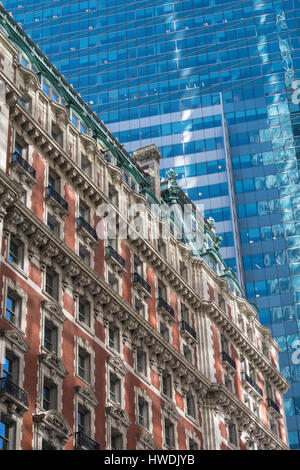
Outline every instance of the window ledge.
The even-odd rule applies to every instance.
[[[9,266],[10,267],[17,271],[20,274],[26,279],[28,279],[28,276],[25,271],[16,264],[12,262],[7,258],[6,257],[6,261]]]
[[[136,374],[145,382],[151,385],[151,381],[149,377],[150,376],[145,376],[143,373],[139,372],[135,369]]]
[[[49,301],[53,303],[53,302],[59,305],[60,307],[61,305],[60,299],[58,300],[53,297],[43,289],[42,288],[42,293]]]
[[[116,349],[110,346],[109,345],[108,343],[106,346],[109,351],[113,354],[124,359],[122,354],[121,351],[119,351]]]
[[[81,376],[78,375],[78,373],[76,373],[74,374],[76,378],[77,378],[82,382],[87,385],[94,390],[95,390],[94,385],[90,382],[89,382],[81,377]]]
[[[96,336],[95,335],[94,329],[90,327],[84,323],[82,322],[76,317],[75,320],[75,322],[79,325],[85,330],[92,336]]]

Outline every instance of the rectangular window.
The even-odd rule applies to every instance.
[[[165,285],[162,281],[158,280],[158,296],[167,302],[167,290]]]
[[[7,419],[1,418],[0,423],[0,450],[10,450],[14,449],[14,439],[15,427],[14,425],[10,420],[8,421],[5,420]]]
[[[160,333],[165,340],[168,341],[169,341],[169,329],[167,325],[163,322],[160,322]]]
[[[193,360],[192,362],[192,352],[190,348],[186,345],[184,343],[183,348],[183,354],[185,358],[188,362],[192,364]]]
[[[141,260],[135,255],[134,258],[134,272],[138,273],[139,275],[143,277],[143,264]]]
[[[19,359],[9,351],[6,351],[4,360],[3,369],[3,377],[6,378],[15,384],[18,385],[19,381]]]
[[[48,294],[53,298],[57,301],[59,296],[58,287],[58,274],[54,271],[48,267],[46,269],[46,274],[45,289]]]
[[[81,167],[84,172],[90,177],[91,177],[92,171],[92,167],[91,163],[88,158],[83,155],[81,157]]]
[[[49,214],[47,216],[47,224],[48,228],[54,232],[57,236],[60,236],[60,224],[59,222],[53,215]]]
[[[120,352],[120,329],[113,325],[110,325],[109,328],[109,346],[113,349],[119,352]]]
[[[109,392],[110,400],[114,402],[115,403],[120,403],[121,399],[121,381],[115,374],[111,373],[110,374],[110,380],[109,385],[110,383],[110,388]]]
[[[147,375],[147,356],[146,352],[141,349],[138,349],[136,354],[137,366],[137,371],[145,376]]]
[[[190,438],[189,441],[189,447],[188,445],[189,450],[196,451],[194,450],[199,450],[198,447],[198,445],[196,441]]]
[[[149,405],[148,403],[143,397],[139,396],[138,399],[138,423],[142,426],[147,429],[149,428]]]
[[[20,325],[21,302],[21,298],[17,296],[9,289],[8,290],[6,302],[6,312],[5,316],[7,320],[8,320],[15,325],[18,326]]]
[[[165,419],[165,442],[168,447],[174,447],[175,445],[175,440],[174,425],[169,419]]]
[[[90,302],[86,301],[88,300],[83,297],[80,297],[78,303],[78,315],[79,321],[83,323],[88,326],[90,326],[91,313]]]
[[[90,208],[82,201],[80,201],[79,204],[79,217],[81,217],[88,223],[90,223]]]
[[[11,237],[10,241],[9,252],[9,261],[15,264],[21,268],[23,268],[24,248],[24,244],[18,239],[14,237]]]
[[[51,352],[57,353],[57,346],[58,332],[57,327],[54,326],[50,321],[46,320],[45,319],[44,334],[44,348]]]
[[[78,356],[78,373],[79,377],[80,377],[87,382],[89,382],[90,378],[90,355],[83,349],[79,347]]]
[[[52,122],[52,127],[51,136],[53,140],[55,140],[60,147],[63,147],[63,132],[60,128],[59,126]]]
[[[235,446],[237,446],[237,436],[236,425],[233,423],[229,423],[228,430],[229,438],[229,442]]]
[[[117,293],[119,290],[119,282],[117,278],[113,273],[109,271],[108,274],[108,283],[112,289],[114,289]]]
[[[118,194],[113,185],[109,184],[108,191],[108,197],[113,204],[117,206],[118,206]]]
[[[183,279],[187,280],[187,272],[188,272],[186,264],[182,262],[180,262],[180,275],[181,275]]]
[[[181,316],[182,320],[184,320],[189,326],[190,324],[190,319],[189,310],[182,302],[181,305]]]
[[[79,406],[77,418],[78,420],[78,432],[82,432],[84,434],[88,436],[90,435],[90,413],[84,408],[80,406]]]
[[[57,389],[56,385],[51,382],[50,380],[45,377],[44,377],[43,398],[43,406],[44,410],[48,411],[51,410],[55,410],[57,406]]]
[[[52,188],[58,193],[60,193],[60,185],[61,187],[60,178],[56,172],[51,169],[49,169],[48,184],[48,186]]]
[[[137,298],[135,298],[135,309],[138,314],[144,318],[145,318],[145,306],[143,302],[142,302]]]
[[[162,393],[166,396],[170,398],[172,397],[172,382],[170,374],[164,371],[162,375]]]
[[[122,450],[123,448],[123,437],[122,435],[117,429],[113,428],[111,430],[111,450]]]
[[[79,256],[86,264],[90,265],[90,253],[84,246],[80,244],[79,247]]]

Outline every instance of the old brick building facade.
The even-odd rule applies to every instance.
[[[232,271],[225,266],[218,253],[220,239],[215,235],[213,221],[205,222],[203,244],[199,256],[193,256],[189,246],[176,239],[174,232],[167,241],[141,237],[137,231],[131,239],[99,239],[100,206],[108,203],[119,228],[128,222],[122,204],[139,204],[145,208],[150,228],[154,223],[149,204],[153,202],[163,205],[188,202],[171,173],[167,182],[159,183],[158,169],[159,153],[153,145],[139,150],[131,158],[27,37],[0,6],[0,75],[1,110],[0,133],[0,238],[1,242],[0,277],[0,355],[1,359],[0,400],[0,448],[17,449],[278,449],[288,448],[282,395],[289,386],[278,370],[278,348],[267,330],[258,323],[256,310],[243,299]]]

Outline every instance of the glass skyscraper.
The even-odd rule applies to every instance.
[[[42,50],[130,152],[149,143],[155,143],[162,153],[161,176],[166,177],[169,169],[173,168],[182,187],[196,204],[204,206],[206,217],[214,217],[217,232],[223,239],[221,253],[229,266],[236,270],[247,297],[259,306],[261,322],[270,328],[282,351],[280,355],[282,373],[292,385],[286,396],[286,412],[291,448],[300,448],[300,188],[299,180],[300,138],[300,91],[300,0],[261,0],[239,1],[217,0],[92,0],[88,1],[8,0],[2,3]]]

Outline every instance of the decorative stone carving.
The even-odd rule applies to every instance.
[[[173,403],[164,401],[161,406],[162,410],[166,416],[177,421],[180,417],[175,405]]]
[[[110,406],[106,407],[106,413],[113,417],[120,426],[123,426],[128,427],[131,423],[131,422],[127,413],[126,410],[122,409],[119,405],[112,405],[114,406]]]
[[[119,374],[124,375],[127,373],[127,369],[125,364],[123,360],[118,356],[107,356],[106,360],[111,369],[112,369],[117,373],[121,373]]]
[[[50,318],[53,317],[54,317],[62,323],[66,322],[66,318],[64,314],[61,306],[55,302],[52,302],[44,300],[40,302],[43,310],[44,309],[48,311],[47,312]]]
[[[33,415],[33,420],[39,428],[41,426],[47,428],[47,430],[52,432],[58,439],[64,441],[64,445],[72,434],[71,428],[62,414],[55,410],[48,410],[50,411],[40,413]]]
[[[39,360],[45,364],[48,368],[50,371],[50,375],[56,374],[63,378],[68,375],[68,373],[64,365],[63,361],[59,358],[58,358],[56,354],[52,353],[43,353],[39,355]]]
[[[142,434],[141,432],[141,434],[137,434],[136,437],[137,442],[141,444],[142,447],[146,450],[157,450],[157,447],[151,435],[147,433]]]
[[[88,402],[90,404],[94,407],[96,407],[98,404],[99,403],[92,388],[88,386],[83,387],[77,386],[75,386],[74,389],[75,393],[76,393],[79,395],[83,402],[84,403]]]
[[[4,329],[0,329],[0,337],[2,336],[8,339],[14,346],[16,348],[20,350],[25,354],[30,348],[29,346],[24,339],[24,337],[20,331],[16,329],[12,329],[2,328]]]

